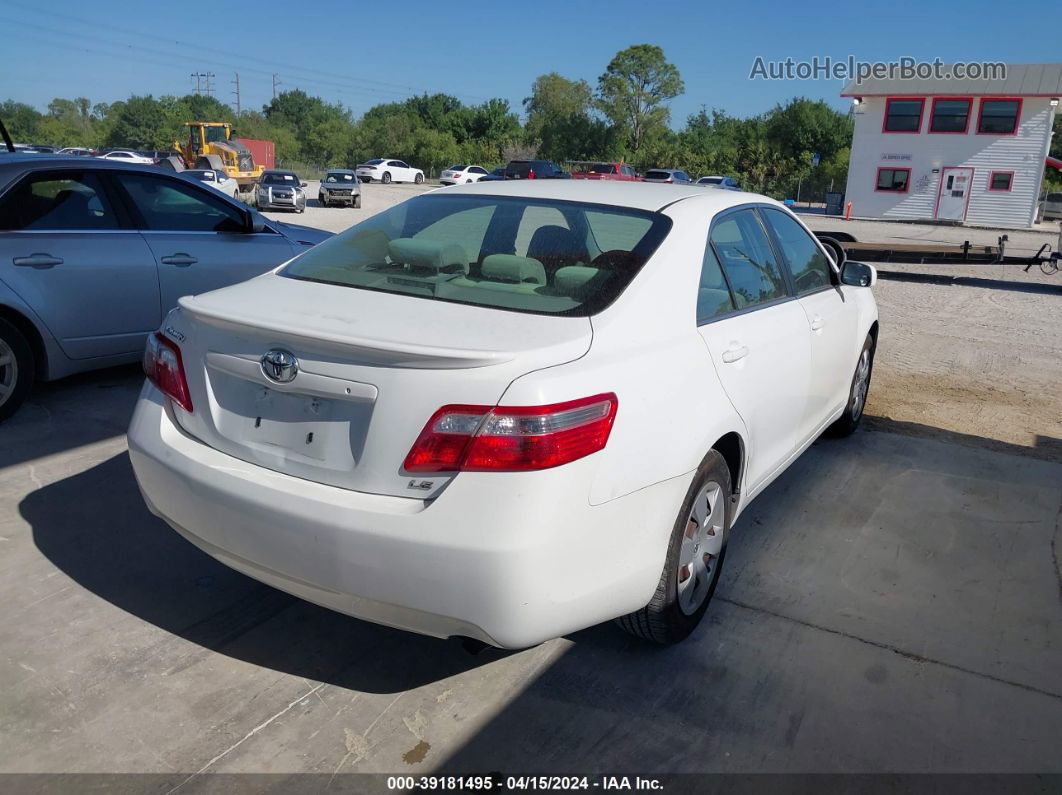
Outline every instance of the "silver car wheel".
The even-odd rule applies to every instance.
[[[0,407],[6,402],[14,392],[18,377],[18,365],[14,350],[0,337]]]
[[[869,389],[870,371],[870,349],[865,347],[861,354],[857,367],[851,396],[850,411],[852,419],[856,419],[861,415]]]
[[[725,515],[725,494],[720,484],[710,480],[701,489],[694,500],[687,522],[679,551],[677,585],[677,600],[683,615],[693,615],[706,599],[720,570],[719,559],[723,548]]]

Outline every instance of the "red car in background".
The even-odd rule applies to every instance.
[[[572,163],[571,179],[611,180],[616,181],[642,181],[640,177],[632,166],[618,162],[582,161]]]

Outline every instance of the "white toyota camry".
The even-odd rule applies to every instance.
[[[240,572],[318,604],[368,620],[440,637],[457,636],[517,649],[613,618],[635,635],[661,643],[680,641],[698,624],[715,590],[732,526],[746,506],[823,432],[851,433],[863,414],[878,332],[873,267],[848,261],[840,268],[789,209],[761,195],[678,186],[575,181],[497,182],[426,193],[389,209],[246,283],[181,300],[145,350],[146,382],[128,432],[132,464],[148,506],[190,541]]]

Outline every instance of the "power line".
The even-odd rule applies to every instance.
[[[36,14],[46,13],[50,17],[59,18],[117,33],[122,33],[142,39],[150,39],[179,46],[183,49],[189,48],[211,53],[216,56],[228,56],[225,51],[192,42],[186,42],[148,33],[59,12],[50,9],[46,12],[27,4],[5,0],[6,5]],[[365,83],[401,90],[401,95],[433,93],[437,90],[390,82],[341,74],[313,68],[278,62],[272,59],[265,59],[251,55],[241,55],[239,65],[247,71],[257,71],[243,65],[248,61],[264,64],[274,68],[281,67],[288,73],[309,73],[322,75],[348,84]],[[330,82],[311,77],[300,77],[304,82],[324,84]],[[486,100],[490,98],[471,94],[460,94],[466,99]],[[79,30],[76,34],[65,34],[81,38],[86,36],[84,31]],[[157,53],[157,49],[148,50],[134,45],[122,45]],[[373,91],[373,89],[362,86],[361,91]],[[381,93],[389,93],[393,95],[399,92],[378,91]],[[45,29],[51,32],[64,33],[53,29]],[[18,20],[13,20],[18,24],[29,24]],[[175,57],[187,58],[187,56],[174,54]]]

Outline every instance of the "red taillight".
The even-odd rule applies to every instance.
[[[533,169],[529,169],[528,175],[527,179],[535,179],[535,173]]]
[[[531,407],[451,405],[440,409],[431,417],[405,459],[404,470],[411,472],[488,471],[523,471],[547,469],[571,462],[603,449],[607,442],[619,404],[615,394],[608,393],[562,403]]]
[[[180,350],[178,346],[158,331],[148,337],[143,359],[143,369],[149,380],[187,412],[192,412],[193,408]]]

